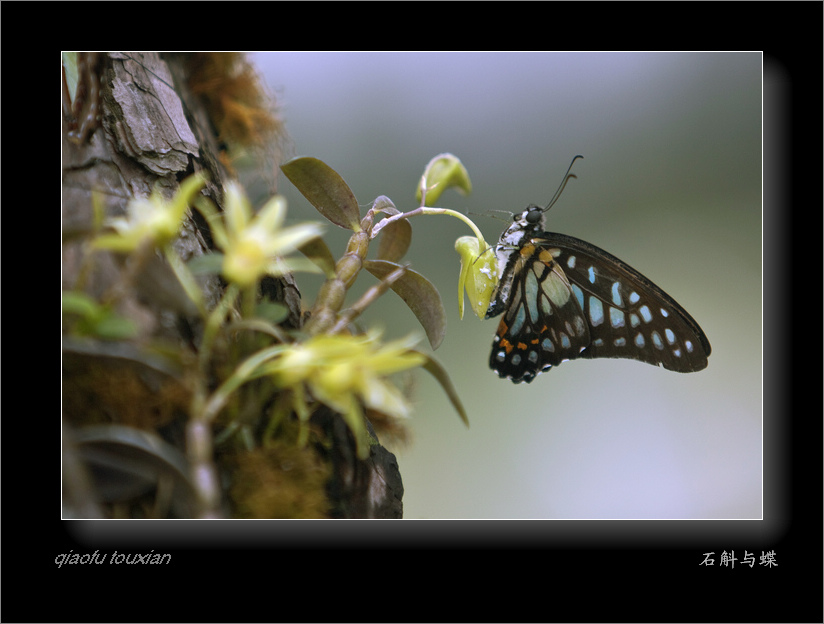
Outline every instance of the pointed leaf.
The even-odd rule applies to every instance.
[[[426,370],[438,381],[456,410],[458,414],[466,426],[469,427],[468,417],[448,374],[438,360],[426,354],[422,354],[427,358],[421,366]]]
[[[410,245],[412,233],[411,225],[407,219],[403,219],[389,223],[386,227],[381,230],[377,256],[379,259],[397,263],[401,260],[407,251]]]
[[[308,241],[299,247],[299,251],[317,265],[323,272],[327,279],[335,277],[335,270],[336,262],[331,251],[325,241],[319,236]]]
[[[374,212],[381,212],[387,215],[393,215],[400,214],[400,212],[394,205],[390,198],[383,195],[380,195],[374,201],[371,210]]]
[[[211,252],[198,256],[194,256],[186,263],[191,273],[197,276],[204,275],[219,275],[222,269],[224,261],[224,255],[219,252]]]
[[[188,460],[180,451],[153,433],[119,425],[99,425],[79,429],[74,432],[74,439],[81,457],[93,468],[99,493],[103,499],[111,501],[126,500],[153,487],[160,476],[168,475],[191,489]]]
[[[356,198],[349,187],[339,174],[319,159],[308,157],[300,157],[283,164],[281,169],[287,177],[312,205],[325,217],[333,223],[341,227],[356,231],[360,231],[360,213]]]
[[[396,292],[412,311],[424,329],[431,346],[434,350],[442,343],[446,330],[446,313],[440,295],[432,283],[419,273],[407,268],[406,273],[390,287]],[[363,266],[376,277],[382,279],[402,266],[401,265],[383,260],[365,260]]]

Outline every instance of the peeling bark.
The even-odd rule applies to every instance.
[[[79,289],[98,300],[120,284],[129,266],[118,255],[96,251],[90,263],[86,248],[94,224],[93,193],[99,198],[105,217],[124,216],[129,199],[149,196],[156,187],[168,198],[177,191],[181,180],[197,172],[206,172],[208,180],[203,192],[222,210],[223,184],[230,176],[218,157],[218,141],[206,109],[187,87],[184,55],[144,53],[111,53],[94,60],[95,87],[99,95],[96,120],[80,129],[64,116],[63,139],[63,268],[62,283],[65,290]],[[403,488],[395,456],[376,445],[367,461],[356,460],[354,443],[339,416],[326,413],[320,420],[334,447],[328,457],[335,471],[328,488],[336,517],[401,517]],[[190,302],[165,262],[158,256],[151,258],[118,303],[118,311],[139,323],[139,341],[161,338],[173,342],[190,342],[199,322]],[[188,217],[174,246],[183,261],[210,251],[212,244],[209,230],[197,212]],[[277,279],[267,278],[262,285],[262,295],[288,306],[287,326],[301,327],[300,294],[292,276]],[[67,343],[64,358],[64,392],[84,392],[72,372],[87,370],[90,358],[100,358]],[[75,466],[78,460],[69,405],[84,412],[83,401],[74,396],[64,401],[66,460]],[[200,280],[210,309],[218,300],[223,290],[219,278],[211,277]],[[182,430],[163,432],[167,440],[185,449]],[[72,509],[96,509],[94,502],[82,501]],[[85,474],[81,477],[83,493],[91,488]]]

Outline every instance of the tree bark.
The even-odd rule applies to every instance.
[[[220,210],[223,205],[223,183],[231,177],[219,156],[219,142],[205,105],[188,87],[185,55],[116,53],[85,57],[88,84],[78,97],[95,98],[95,104],[82,107],[98,114],[73,120],[70,111],[63,118],[63,290],[80,290],[99,300],[119,287],[130,268],[118,255],[97,251],[89,262],[88,237],[95,227],[94,201],[101,203],[105,217],[124,216],[129,199],[149,196],[156,188],[169,198],[179,189],[181,179],[205,171],[208,180],[203,192]],[[167,414],[174,400],[155,406],[176,371],[157,370],[139,357],[125,356],[110,345],[89,349],[64,338],[64,473],[69,471],[66,487],[67,514],[93,516],[101,499],[71,504],[79,489],[86,494],[100,484],[101,467],[87,464],[88,475],[77,467],[88,458],[75,443],[90,413],[99,414],[100,422],[121,417],[124,407],[113,391],[100,392],[99,374],[109,375],[108,386],[122,387],[124,375],[139,378],[145,389],[145,411],[157,417],[140,425],[160,432],[165,440],[185,455],[184,425]],[[323,413],[315,421],[334,442],[326,460],[333,465],[332,477],[327,487],[334,517],[401,517],[403,488],[395,456],[376,445],[368,461],[358,461],[351,438],[338,415]],[[164,261],[158,256],[152,257],[118,300],[118,312],[138,323],[138,344],[159,338],[192,346],[200,329],[195,310]],[[173,246],[184,261],[212,250],[210,230],[199,214],[192,210]],[[266,279],[262,287],[264,294],[288,306],[287,326],[301,327],[300,293],[292,277]],[[154,475],[158,480],[177,477],[179,459],[171,450],[158,468],[157,457],[133,459],[136,472]],[[179,487],[170,491],[181,499],[164,506],[168,513],[185,516],[193,512],[190,494]],[[217,277],[202,278],[201,282],[209,309],[219,300],[223,286]],[[96,383],[88,384],[90,366],[96,370]],[[124,367],[112,365],[113,361],[129,363]],[[119,375],[113,382],[110,373],[116,369]]]

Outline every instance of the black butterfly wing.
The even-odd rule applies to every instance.
[[[563,361],[579,358],[624,358],[635,359],[679,372],[693,372],[705,368],[712,348],[701,328],[681,306],[648,279],[627,264],[603,250],[580,239],[557,233],[543,233],[518,250],[502,276],[502,282],[511,281],[505,313],[499,324],[490,358],[490,367],[502,377],[509,377],[514,383],[529,382],[539,373]]]
[[[502,377],[510,378],[514,383],[529,382],[540,372],[569,359],[580,357],[581,352],[591,344],[589,329],[583,312],[565,272],[551,256],[550,251],[530,243],[515,251],[503,274],[501,281],[508,293],[505,302],[496,297],[487,315],[487,319],[503,311],[490,356],[490,367]]]
[[[694,372],[706,368],[711,349],[708,339],[695,320],[672,298],[642,274],[611,254],[587,242],[563,234],[545,233],[535,243],[542,249],[548,250],[567,277],[588,325],[591,342],[579,356],[586,358],[624,358],[635,359],[678,372]]]

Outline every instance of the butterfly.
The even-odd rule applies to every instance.
[[[693,372],[706,368],[711,350],[710,343],[697,322],[671,297],[642,274],[611,254],[587,242],[567,235],[544,231],[544,214],[555,203],[568,179],[575,176],[568,172],[550,204],[543,208],[530,203],[524,211],[513,216],[513,223],[503,232],[495,249],[500,277],[485,315],[487,319],[502,315],[494,340],[489,362],[492,369],[502,378],[509,378],[513,383],[530,382],[540,373],[567,360],[582,358],[623,358],[634,359],[678,372]]]

